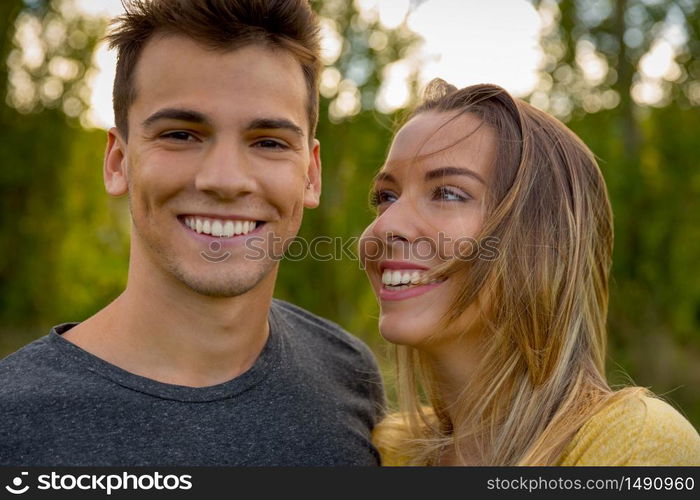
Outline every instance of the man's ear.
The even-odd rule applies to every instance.
[[[122,196],[128,192],[128,173],[126,153],[126,143],[123,139],[117,128],[113,127],[108,132],[108,137],[104,160],[103,173],[105,187],[108,194],[115,197]]]
[[[308,166],[307,175],[308,180],[304,196],[304,207],[309,208],[315,208],[320,204],[321,186],[321,169],[320,148],[320,144],[318,140],[314,138],[312,145],[309,164]]]

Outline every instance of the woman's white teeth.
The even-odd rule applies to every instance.
[[[391,286],[414,285],[420,282],[424,272],[417,270],[407,270],[403,271],[399,270],[385,270],[382,275],[382,282],[384,285]]]
[[[203,219],[195,217],[188,217],[184,219],[186,225],[198,233],[208,234],[217,237],[231,237],[235,235],[243,235],[248,233],[256,228],[256,221],[251,221],[231,220]]]

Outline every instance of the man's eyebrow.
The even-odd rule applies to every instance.
[[[199,112],[187,109],[173,108],[165,108],[154,113],[144,120],[142,125],[145,129],[154,123],[160,120],[167,119],[187,122],[201,124],[209,124],[210,122],[208,118],[203,114]]]
[[[283,129],[288,130],[302,137],[305,135],[303,129],[293,122],[285,118],[259,118],[251,121],[246,128],[247,131],[265,129]]]
[[[466,168],[460,167],[442,167],[430,171],[425,174],[425,180],[428,181],[437,178],[445,176],[462,175],[471,177],[483,184],[486,185],[486,183],[482,177],[472,170]]]

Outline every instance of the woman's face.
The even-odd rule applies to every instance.
[[[390,342],[418,347],[435,334],[431,341],[442,344],[462,329],[462,320],[449,331],[435,332],[440,322],[445,316],[459,288],[454,277],[427,284],[414,284],[425,271],[433,268],[456,256],[465,259],[474,258],[478,243],[475,239],[484,221],[487,194],[496,147],[495,133],[473,114],[463,113],[426,112],[413,117],[396,135],[385,164],[377,175],[372,191],[372,204],[376,206],[376,218],[364,232],[360,244],[362,259],[372,286],[379,300],[381,311],[379,326],[382,336]],[[471,306],[462,316],[467,320],[476,313]]]

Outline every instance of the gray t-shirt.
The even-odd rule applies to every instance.
[[[381,415],[385,398],[375,360],[366,345],[334,324],[288,303],[274,299],[269,316],[270,336],[257,361],[249,370],[230,381],[210,387],[195,388],[162,383],[127,372],[91,354],[60,336],[77,323],[64,323],[53,328],[50,333],[0,361],[0,465],[29,466],[60,466],[79,465],[114,466],[257,466],[378,465],[378,454],[370,440],[371,430]]]

